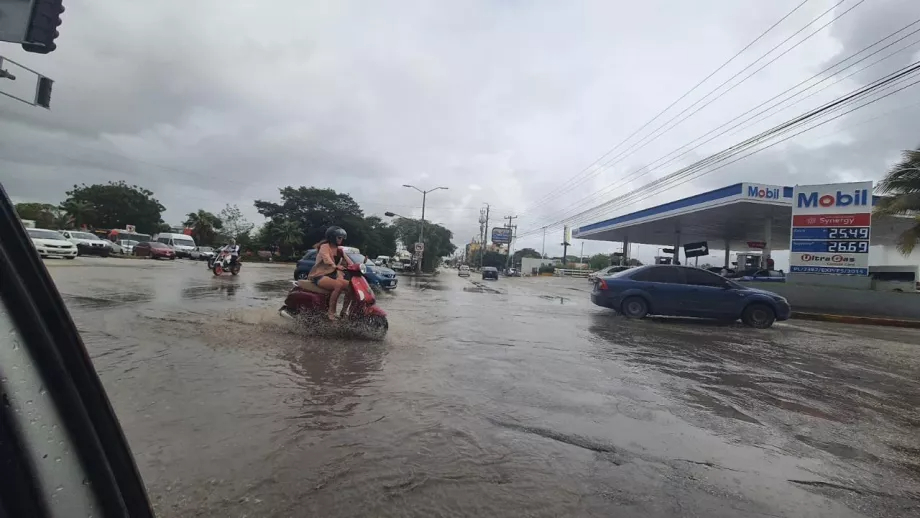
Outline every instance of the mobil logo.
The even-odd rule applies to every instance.
[[[777,200],[781,197],[779,188],[771,187],[761,187],[754,185],[749,185],[747,195],[750,198],[757,198],[773,200]]]
[[[870,206],[869,189],[856,189],[852,191],[847,191],[837,190],[833,192],[822,192],[818,191],[806,192],[799,192],[796,202],[798,208],[821,208],[844,207]]]

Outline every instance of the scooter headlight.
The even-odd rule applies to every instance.
[[[359,266],[359,270],[361,274],[366,274],[367,270],[367,268],[365,264],[363,263],[361,263],[357,266]]]

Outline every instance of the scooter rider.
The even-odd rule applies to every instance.
[[[236,264],[238,260],[239,256],[240,248],[236,243],[235,239],[231,238],[229,241],[229,244],[222,248],[221,251],[229,253],[231,258],[230,263],[231,266]]]
[[[348,282],[338,273],[346,268],[341,264],[342,260],[347,265],[352,265],[351,260],[342,248],[347,235],[346,231],[342,227],[332,226],[326,230],[324,239],[314,246],[318,250],[316,262],[306,278],[316,285],[331,292],[329,301],[328,316],[330,320],[337,320],[336,309],[339,296],[343,289],[348,286]]]

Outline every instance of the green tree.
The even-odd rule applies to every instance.
[[[303,244],[304,232],[299,222],[292,220],[282,220],[271,227],[271,235],[283,250],[286,248],[293,257],[295,248]]]
[[[630,258],[627,262],[627,265],[635,267],[636,266],[641,266],[644,264],[639,260],[634,258]]]
[[[349,233],[348,245],[359,247],[363,244],[362,240],[365,236],[364,216],[360,207],[350,195],[329,189],[322,189],[311,187],[285,187],[280,190],[281,204],[257,199],[254,204],[259,213],[270,219],[296,221],[303,232],[300,242],[312,244],[323,239],[325,231],[329,226],[340,225]]]
[[[85,225],[90,225],[94,215],[94,210],[91,204],[85,201],[65,200],[60,206],[60,210],[66,217],[66,222],[74,227],[79,228]]]
[[[426,221],[424,235],[425,251],[423,255],[422,270],[426,272],[434,271],[440,264],[443,257],[449,256],[455,252],[456,246],[451,242],[453,235],[451,231],[440,225]],[[406,218],[398,218],[395,222],[395,235],[402,243],[409,246],[419,241],[421,220]]]
[[[514,252],[513,255],[513,264],[520,264],[523,258],[542,258],[542,255],[534,249],[530,248],[524,248]]]
[[[254,225],[246,220],[238,206],[228,204],[220,212],[218,216],[222,224],[222,233],[228,237],[233,238],[242,246],[249,243]]]
[[[596,271],[611,265],[610,255],[608,254],[599,253],[591,256],[587,261],[591,269]]]
[[[483,254],[481,266],[493,267],[502,269],[506,266],[507,260],[507,256],[508,255],[493,251],[487,251]],[[477,264],[479,264],[479,259],[477,256]]]
[[[75,206],[79,204],[86,209],[86,223],[96,228],[122,228],[132,223],[140,233],[156,233],[165,225],[161,217],[165,209],[154,196],[153,192],[135,185],[129,185],[122,181],[105,184],[84,185],[74,185],[73,190],[67,192],[62,206]]]
[[[28,220],[33,220],[38,228],[59,228],[59,209],[53,205],[45,203],[28,202],[16,204],[14,208],[21,219]]]
[[[885,196],[881,198],[875,209],[875,213],[881,215],[906,215],[914,217],[914,225],[899,235],[897,242],[897,248],[903,255],[909,255],[914,249],[920,239],[920,219],[917,215],[920,211],[920,148],[914,150],[904,151],[902,160],[891,168],[882,181],[877,185],[876,190]]]
[[[387,223],[377,216],[368,216],[364,221],[367,233],[362,251],[365,255],[371,258],[375,258],[382,255],[391,257],[396,254],[397,244],[396,231],[396,227]]]
[[[218,231],[223,228],[223,222],[219,217],[208,211],[201,209],[196,212],[188,213],[184,226],[192,228],[192,236],[195,240],[197,244],[204,246],[217,244],[218,238]]]

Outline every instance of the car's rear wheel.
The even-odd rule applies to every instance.
[[[640,297],[635,296],[626,298],[621,304],[620,313],[629,318],[636,319],[644,318],[648,313],[648,305],[644,299]]]
[[[741,319],[744,324],[754,328],[763,329],[771,327],[776,319],[775,311],[770,307],[764,304],[754,303],[745,308]]]

